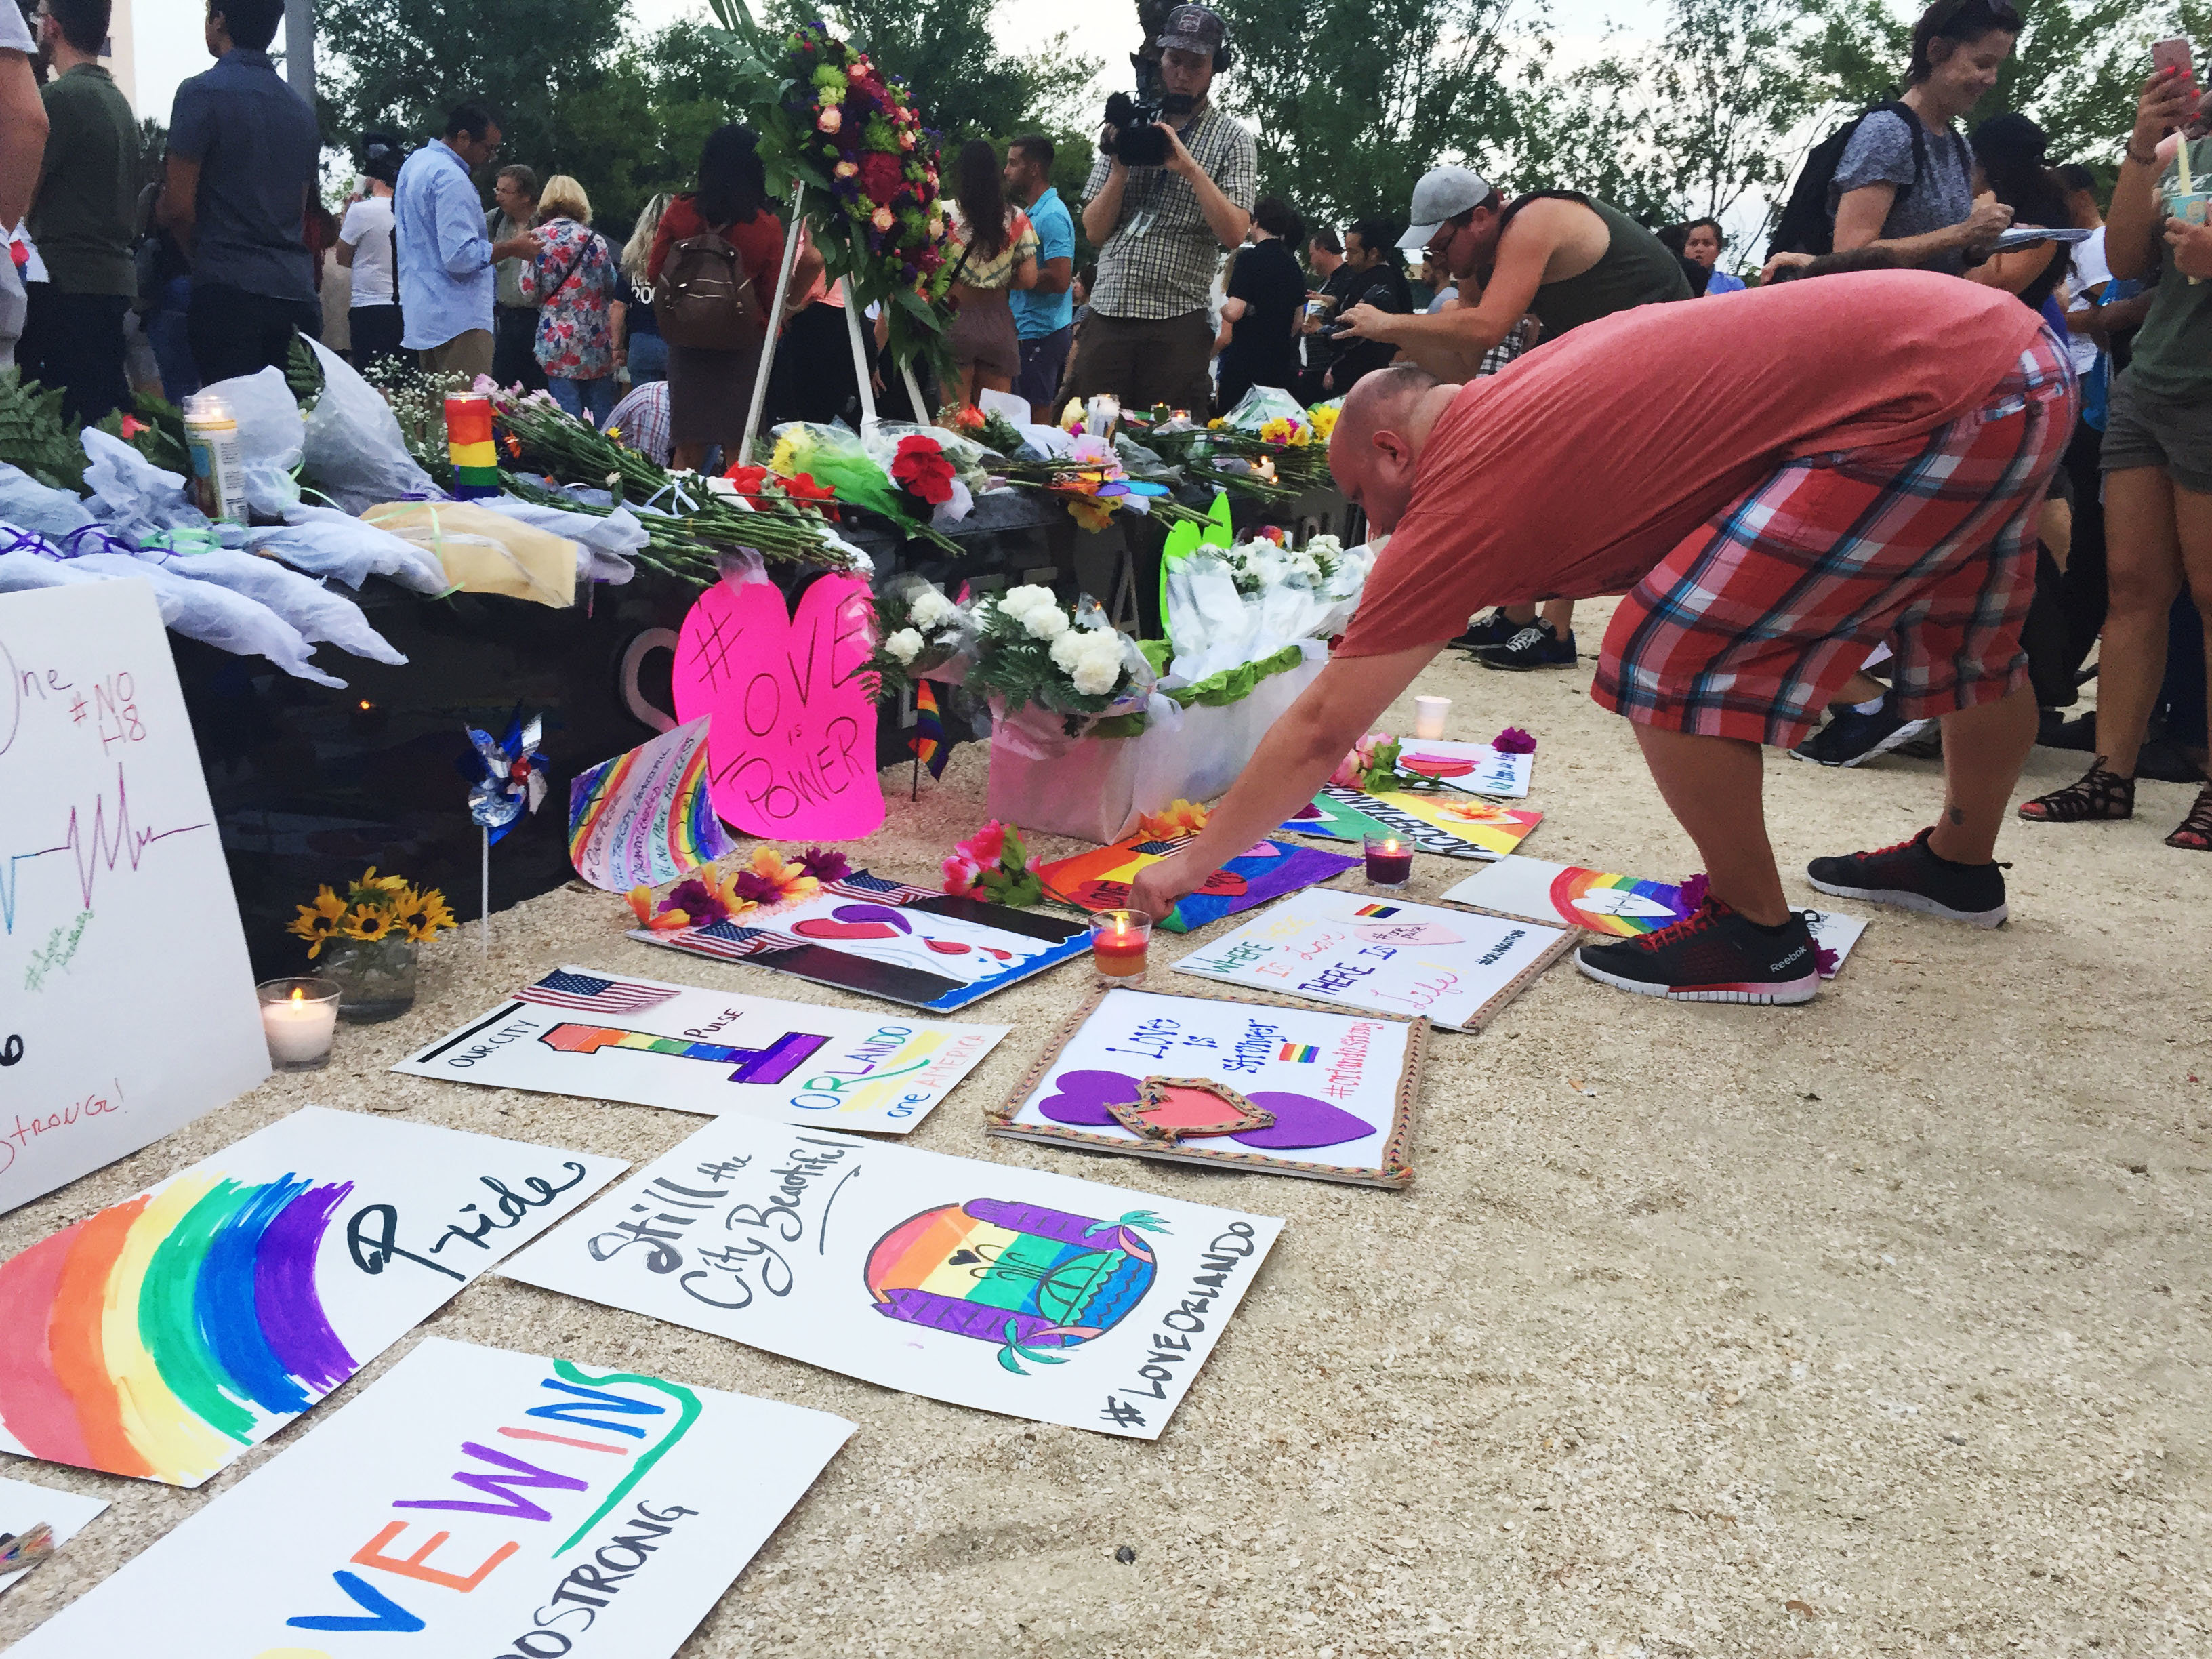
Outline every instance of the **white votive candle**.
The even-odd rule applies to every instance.
[[[1442,739],[1444,736],[1446,720],[1451,700],[1448,697],[1435,696],[1420,696],[1414,698],[1415,719],[1414,737],[1424,739]]]
[[[291,978],[267,981],[257,987],[261,1017],[272,1063],[280,1072],[316,1069],[327,1064],[333,1043],[340,988],[331,981],[312,978]]]

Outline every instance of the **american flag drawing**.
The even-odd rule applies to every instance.
[[[922,899],[942,896],[932,890],[907,885],[875,877],[865,872],[857,872],[847,877],[823,884],[827,891],[843,896],[865,900],[877,900],[893,906],[901,906]]]
[[[611,980],[566,970],[557,970],[516,994],[520,1000],[559,1008],[597,1014],[635,1013],[657,1006],[679,994],[677,989]]]
[[[652,936],[656,942],[670,944],[689,951],[736,961],[773,950],[796,948],[807,941],[765,929],[749,927],[728,920],[714,923]]]

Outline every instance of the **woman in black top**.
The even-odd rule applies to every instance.
[[[1975,128],[1970,141],[1976,162],[1976,191],[1986,189],[2014,213],[2014,226],[2065,229],[2075,222],[2062,185],[2046,165],[2046,135],[2026,116],[2008,112],[1989,118]],[[1970,279],[2012,292],[2031,308],[2039,310],[2071,269],[2071,249],[2063,243],[2045,242],[1996,255],[1966,273]]]
[[[1299,222],[1287,204],[1271,196],[1256,204],[1252,243],[1237,252],[1222,314],[1233,326],[1232,338],[1220,357],[1218,398],[1220,412],[1228,412],[1255,384],[1291,391],[1297,385],[1299,369],[1295,331],[1306,295],[1305,279],[1292,251]]]

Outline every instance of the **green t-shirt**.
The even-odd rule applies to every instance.
[[[134,209],[140,182],[140,132],[128,105],[106,69],[82,64],[49,82],[41,93],[50,127],[27,227],[57,292],[133,295],[137,290],[132,250]]]
[[[2129,378],[2154,393],[2188,401],[2212,397],[2212,281],[2192,284],[2175,266],[2172,250],[2160,239],[2160,275],[2147,318],[2135,337]],[[2212,185],[2212,138],[2197,140],[2191,147],[2191,181],[2201,192]],[[2179,191],[2177,170],[2170,169],[2160,179],[2160,196],[2169,197]]]

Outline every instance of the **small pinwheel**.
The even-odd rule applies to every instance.
[[[471,819],[485,830],[489,843],[498,843],[526,812],[534,813],[543,803],[548,790],[546,757],[537,750],[544,730],[542,716],[523,720],[518,706],[503,740],[495,740],[484,730],[467,727],[471,749],[456,763],[471,786],[468,800]]]

